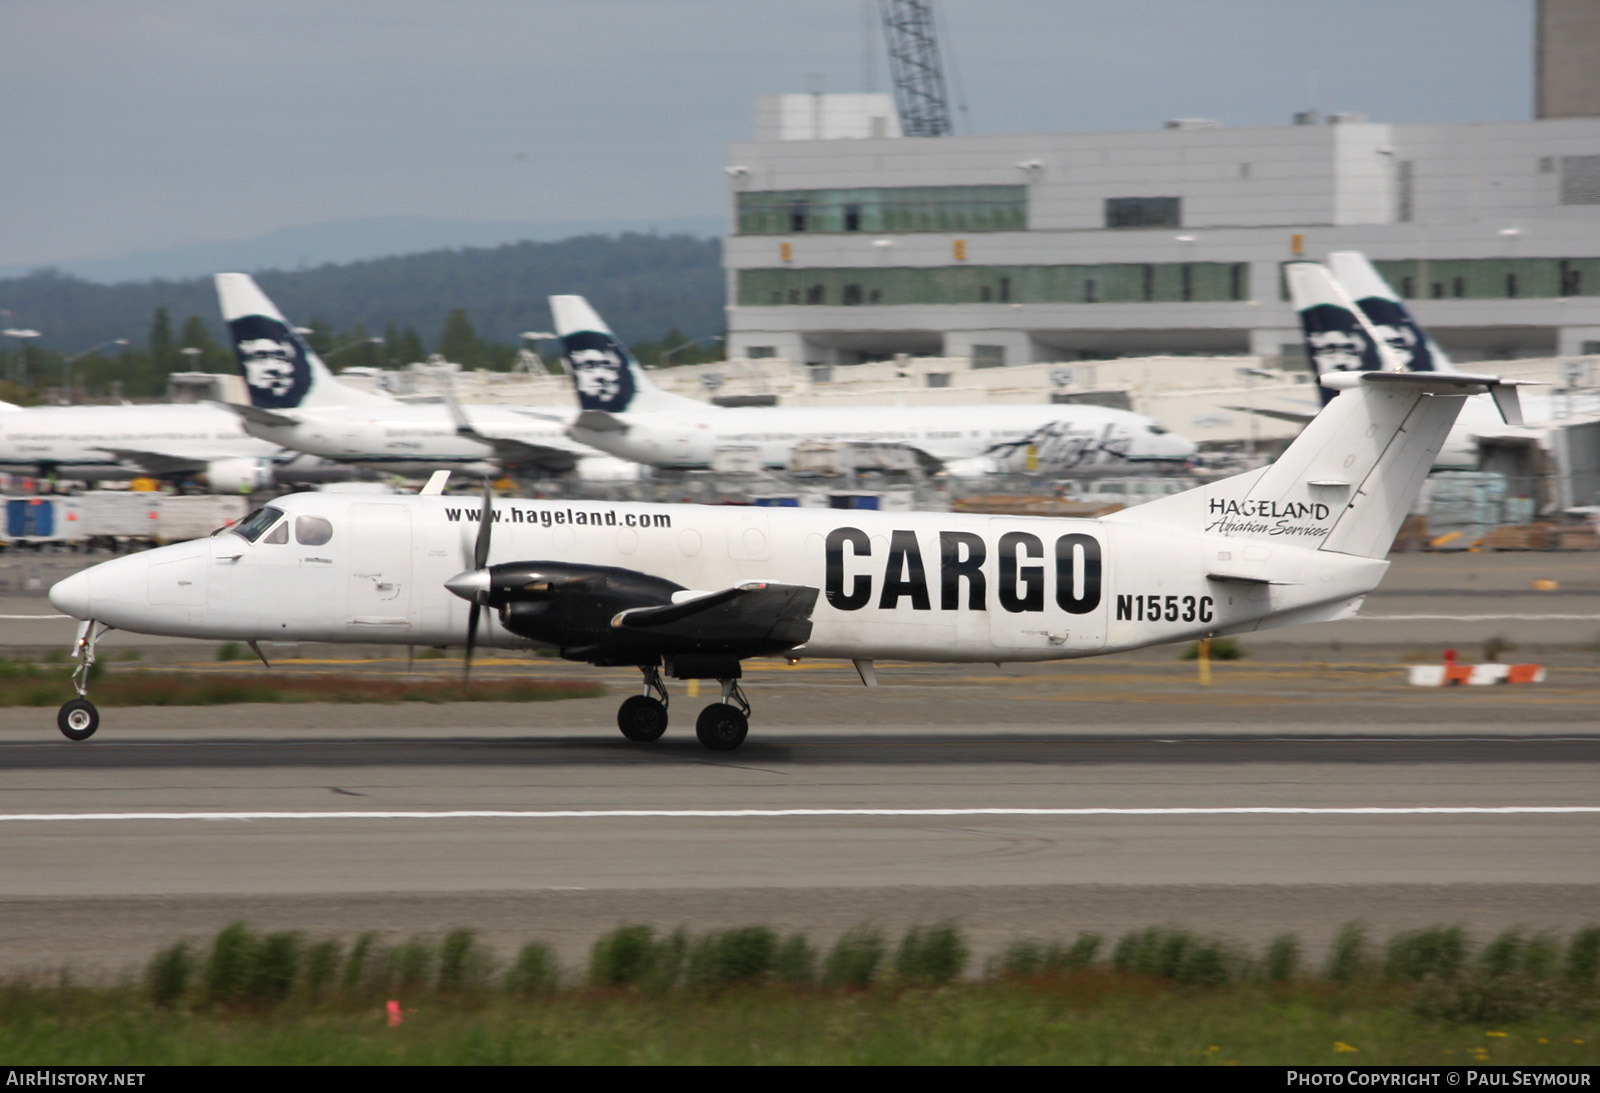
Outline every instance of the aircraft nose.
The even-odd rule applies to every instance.
[[[90,619],[90,582],[88,572],[82,571],[66,578],[52,586],[48,594],[49,603],[57,610],[80,620]]]

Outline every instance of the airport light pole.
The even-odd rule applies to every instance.
[[[662,353],[660,367],[664,368],[669,366],[671,356],[678,352],[704,342],[720,342],[724,340],[724,335],[714,335],[693,339]]]
[[[1256,378],[1272,378],[1273,372],[1257,367],[1241,368],[1239,372],[1246,380],[1249,429],[1247,444],[1247,460],[1253,466],[1257,445],[1257,418],[1255,412],[1254,387]]]
[[[19,385],[26,386],[26,342],[31,339],[35,339],[41,336],[41,331],[25,328],[6,328],[0,333],[15,340],[17,344],[17,366],[15,372],[15,377]]]
[[[382,345],[387,343],[385,338],[378,336],[354,340],[336,348],[321,356],[325,362],[334,356],[347,350],[362,345]]]
[[[72,366],[79,360],[102,349],[112,345],[126,347],[130,344],[130,340],[125,338],[118,338],[101,342],[77,353],[64,358],[62,362],[62,388],[65,401],[70,404],[72,397],[72,381],[71,374]]]
[[[541,331],[526,331],[519,334],[524,343],[524,351],[532,355],[533,359],[538,361],[541,371],[548,375],[553,375],[558,373],[551,372],[536,348],[538,342],[558,339],[559,335],[553,332]],[[531,376],[531,366],[528,370]]]

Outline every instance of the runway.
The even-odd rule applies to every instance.
[[[840,666],[764,667],[746,681],[757,712],[748,744],[729,756],[700,749],[688,724],[701,703],[677,686],[669,735],[655,745],[628,745],[611,722],[630,675],[611,671],[612,697],[533,705],[266,706],[106,710],[101,733],[85,746],[54,738],[50,710],[0,710],[0,932],[4,966],[111,969],[135,963],[175,936],[203,937],[233,919],[318,933],[438,931],[472,925],[504,950],[540,936],[577,964],[596,934],[623,921],[702,929],[761,922],[826,938],[863,921],[890,929],[951,917],[987,952],[1014,938],[1175,923],[1256,943],[1291,929],[1316,948],[1344,921],[1363,918],[1377,931],[1455,920],[1484,933],[1511,925],[1568,930],[1600,918],[1600,735],[1592,721],[1600,669],[1568,664],[1544,687],[1417,692],[1380,665],[1276,659],[1217,665],[1212,688],[1197,686],[1193,666],[1160,654],[1046,666],[884,666],[875,693]],[[542,660],[518,670],[577,676],[585,669]]]

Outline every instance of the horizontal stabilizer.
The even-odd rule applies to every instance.
[[[1306,424],[1316,416],[1315,412],[1310,410],[1302,411],[1285,410],[1256,407],[1227,406],[1223,408],[1233,412],[1251,414],[1271,419],[1298,424]]]
[[[571,428],[578,430],[585,430],[598,433],[625,433],[628,429],[627,423],[608,412],[597,410],[585,410],[578,415]]]
[[[300,424],[299,419],[292,415],[248,405],[232,403],[215,403],[236,414],[243,421],[267,427],[290,427]]]

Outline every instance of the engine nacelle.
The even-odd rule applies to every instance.
[[[218,493],[252,492],[267,488],[273,484],[273,465],[271,460],[241,457],[208,461],[204,476],[207,484],[212,491]]]
[[[582,456],[576,462],[575,469],[580,480],[590,482],[627,482],[638,481],[645,477],[643,464],[604,455]]]

